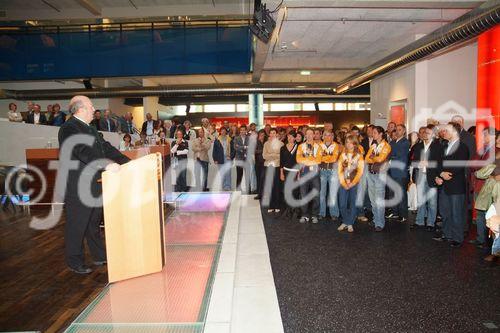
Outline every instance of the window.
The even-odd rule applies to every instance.
[[[237,112],[249,112],[249,105],[247,104],[237,104]]]
[[[271,109],[271,111],[282,111],[280,112],[287,111],[301,111],[302,109],[302,107],[300,103],[272,103],[271,105],[270,103]]]
[[[347,110],[347,103],[334,103],[334,110],[338,111],[342,111]]]
[[[364,102],[360,103],[348,103],[348,110],[353,111],[358,111],[369,110],[369,103],[365,103]]]
[[[181,116],[185,116],[186,114],[186,105],[178,105],[161,107],[161,104],[159,112],[161,112],[166,113],[170,115]],[[169,119],[168,117],[164,119]],[[192,106],[191,109],[192,111]]]
[[[204,112],[208,113],[221,112],[236,112],[236,105],[234,104],[208,104],[204,106]]]
[[[199,105],[193,104],[194,105],[190,105],[190,108],[189,113],[199,113],[203,112],[203,105]],[[184,110],[186,107],[187,106],[184,106]]]
[[[302,110],[305,111],[315,111],[316,109],[314,103],[303,103],[302,106]]]
[[[333,109],[333,103],[318,103],[319,109],[321,111],[332,111]]]

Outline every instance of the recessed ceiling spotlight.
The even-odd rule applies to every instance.
[[[311,71],[307,70],[302,70],[301,72],[300,70],[300,75],[306,76],[311,75]]]

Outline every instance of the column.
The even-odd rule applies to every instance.
[[[482,133],[482,129],[487,126],[495,126],[496,130],[500,130],[500,36],[500,26],[496,26],[480,35],[478,39],[477,96],[476,131],[477,135],[478,147],[482,146],[482,137],[478,133]]]
[[[154,120],[158,119],[158,114],[159,104],[158,106],[159,96],[151,96],[149,97],[143,97],[143,108],[142,112],[137,112],[138,115],[134,114],[134,122],[139,129],[140,129],[142,125],[146,118],[146,113],[151,113]],[[145,87],[154,86],[158,86],[155,82],[147,79],[143,79],[143,86]]]
[[[250,123],[254,123],[257,125],[257,129],[261,129],[263,127],[264,123],[263,107],[263,95],[261,94],[250,94],[249,97],[249,125]]]

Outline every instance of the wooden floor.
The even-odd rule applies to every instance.
[[[64,261],[64,245],[63,241],[64,215],[54,229],[40,231],[29,228],[31,215],[24,213],[0,212],[0,331],[25,331],[62,332],[76,317],[97,295],[107,283],[106,267],[100,267],[88,275],[78,275],[68,270]],[[42,216],[47,214],[48,210],[34,212],[32,209],[32,215]],[[88,261],[92,260],[87,255]]]

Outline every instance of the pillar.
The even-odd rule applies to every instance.
[[[254,122],[257,126],[257,130],[262,128],[264,124],[263,105],[263,95],[261,94],[250,94],[249,97],[249,124]]]
[[[143,123],[146,119],[146,114],[151,112],[153,119],[158,119],[158,115],[159,103],[158,105],[159,97],[157,96],[150,96],[146,97],[143,97],[143,110],[139,110],[137,113],[137,117],[134,113],[134,123],[140,129]],[[157,86],[156,83],[148,79],[143,79],[143,86],[146,87]]]
[[[478,142],[478,147],[482,147],[482,138],[480,134],[485,126],[495,126],[496,130],[500,130],[500,40],[500,26],[496,26],[480,35],[478,39],[478,59],[477,82],[477,103],[476,126],[476,135]]]

